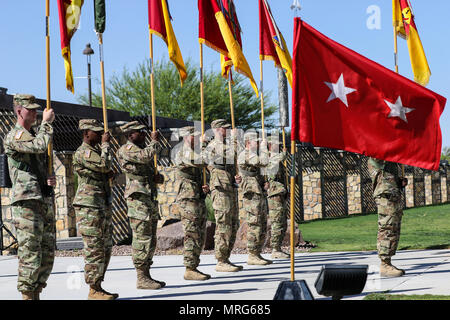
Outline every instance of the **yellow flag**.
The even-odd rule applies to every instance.
[[[168,7],[167,0],[149,0],[149,24],[150,32],[159,36],[165,41],[168,47],[169,59],[175,64],[180,76],[181,85],[183,85],[184,81],[187,77],[186,69],[180,49],[172,26],[170,13]]]
[[[251,85],[255,92],[257,96],[259,96],[259,92],[255,81],[252,74],[251,70],[239,44],[229,26],[222,12],[220,10],[215,13],[216,19],[218,23],[221,33],[225,43],[228,50],[229,57],[234,65],[235,70],[249,78]]]
[[[431,75],[431,73],[423,47],[421,40],[418,33],[413,14],[409,0],[393,0],[393,19],[394,27],[396,27],[399,35],[405,37],[407,41],[411,64],[414,75],[414,80],[425,87],[428,83]]]

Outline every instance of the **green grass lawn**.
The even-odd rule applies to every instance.
[[[374,294],[370,294],[366,296],[363,300],[450,300],[450,296],[438,295],[400,295],[382,294],[376,293]]]
[[[353,215],[345,218],[325,219],[301,223],[299,227],[305,240],[313,243],[318,246],[310,251],[312,252],[359,251],[367,251],[376,250],[377,224],[377,214],[368,214],[366,215]],[[445,249],[450,248],[450,204],[430,206],[404,210],[399,247],[399,250],[416,249]]]

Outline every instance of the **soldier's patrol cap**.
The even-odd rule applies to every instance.
[[[211,128],[215,129],[220,128],[231,128],[231,124],[230,124],[224,119],[218,119],[211,122]]]
[[[260,139],[258,133],[253,131],[249,131],[251,132],[246,132],[244,135],[244,141],[251,140],[258,141],[262,141],[261,137]]]
[[[196,131],[194,126],[188,126],[184,127],[179,130],[179,135],[182,137],[189,136],[196,136],[201,135],[201,132],[197,131]]]
[[[35,96],[34,96],[30,94],[15,94],[13,98],[13,105],[16,106],[21,106],[27,109],[38,109],[42,107],[39,104],[35,103]]]
[[[99,121],[95,119],[83,119],[79,121],[79,129],[82,130],[103,131],[104,131],[104,129],[103,124]]]
[[[137,121],[131,121],[133,122],[128,122],[128,123],[120,127],[121,131],[124,133],[128,133],[133,131],[137,131],[141,130],[146,129],[146,126]]]

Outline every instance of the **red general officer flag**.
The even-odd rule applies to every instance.
[[[445,98],[337,43],[317,31],[299,18],[296,17],[294,30],[293,79],[292,139],[310,143],[314,145],[353,152],[380,159],[438,171],[441,154],[442,140],[439,120],[446,102]]]

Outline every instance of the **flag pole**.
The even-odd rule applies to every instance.
[[[232,81],[231,76],[232,76],[231,72],[231,68],[230,66],[228,81],[229,96],[230,102],[230,109],[231,115],[232,129],[235,129],[235,122],[234,111],[234,107],[232,91]]]
[[[291,281],[295,281],[295,276],[294,267],[295,269],[294,260],[294,256],[295,252],[294,247],[294,234],[295,230],[294,225],[294,205],[295,197],[294,199],[295,179],[295,141],[291,141],[291,165],[292,165],[290,181],[290,245],[290,251],[291,273]]]
[[[261,115],[262,133],[263,139],[265,139],[265,134],[264,115],[264,96],[263,91],[264,93],[263,82],[263,61],[264,60],[260,59],[260,87],[261,105]]]
[[[106,98],[105,77],[104,67],[103,50],[103,44],[102,33],[98,33],[99,47],[100,64],[101,76],[102,99],[103,114],[104,126],[104,131],[107,132],[109,131],[108,125],[107,112]]]
[[[150,66],[151,70],[150,74],[151,90],[151,98],[152,128],[152,132],[156,132],[156,113],[155,106],[154,85],[154,74],[153,53],[153,36],[150,29],[150,25],[149,28],[149,37],[150,59]],[[155,153],[154,158],[154,166],[156,170],[157,168],[157,156]]]
[[[201,124],[202,140],[203,140],[205,128],[204,127],[204,93],[203,72],[203,44],[201,43],[199,44],[200,60],[200,92],[201,112]],[[206,177],[206,168],[203,168],[203,184],[205,185],[207,184]]]
[[[398,60],[398,34],[397,27],[394,23],[393,29],[394,33],[394,56],[395,62],[394,60],[395,66],[395,71],[398,75],[399,71]],[[405,167],[403,163],[401,166],[402,174],[402,178],[406,177],[405,176]]]
[[[50,75],[50,42],[49,25],[50,9],[50,5],[49,0],[46,0],[46,21],[45,19],[46,27],[46,81],[47,89],[46,108],[47,110],[51,109],[51,98]],[[53,175],[53,159],[52,154],[53,154],[52,150],[53,148],[51,141],[48,146],[48,171],[49,175]]]

